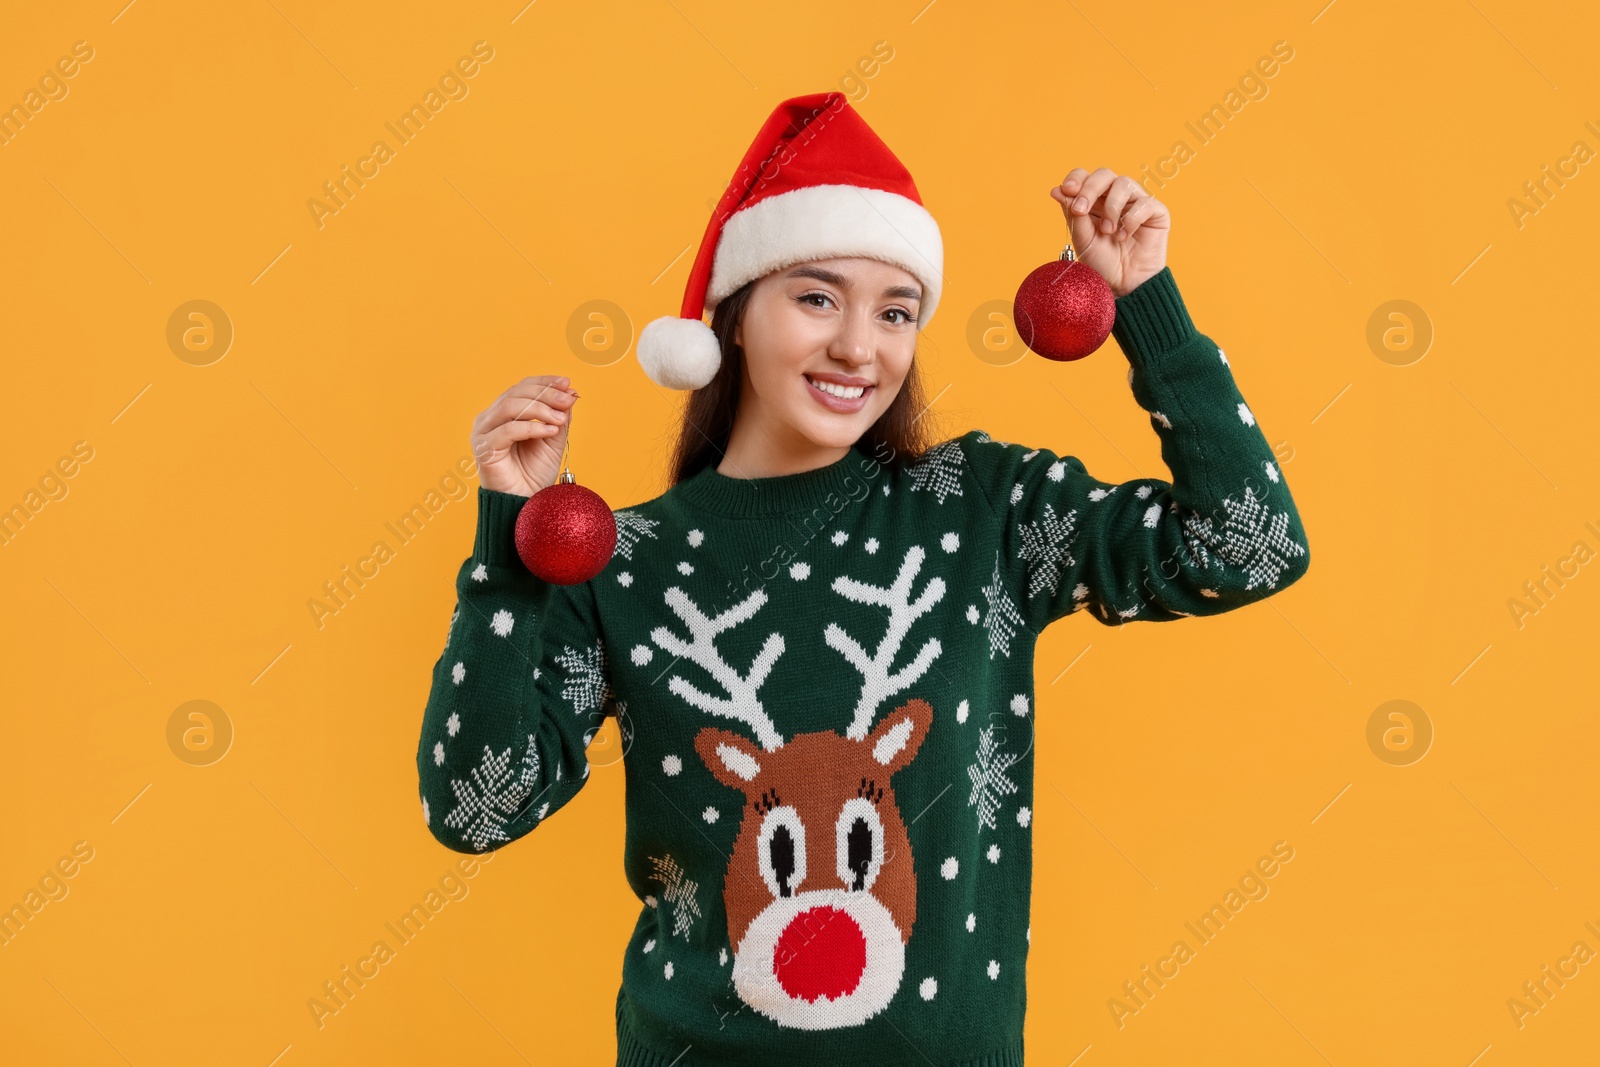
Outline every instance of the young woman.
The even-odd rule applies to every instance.
[[[524,499],[555,480],[578,396],[568,376],[532,376],[510,387],[473,424],[481,483],[476,546],[457,574],[458,601],[424,715],[418,758],[424,820],[439,841],[458,852],[481,852],[525,836],[579,793],[589,772],[584,749],[605,716],[616,715],[625,746],[628,881],[640,900],[639,920],[624,949],[616,1010],[618,1063],[648,1067],[744,1063],[813,1064],[846,1054],[873,1064],[1021,1067],[1031,878],[1033,647],[1044,626],[1080,609],[1104,625],[1218,614],[1262,599],[1301,577],[1310,562],[1304,530],[1274,456],[1217,345],[1194,328],[1165,260],[1169,211],[1130,178],[1077,168],[1055,189],[1082,261],[1103,274],[1116,296],[1115,336],[1174,478],[1101,482],[1074,457],[996,440],[980,430],[928,443],[915,339],[935,311],[943,278],[940,234],[899,162],[835,92],[784,101],[764,126],[709,223],[679,317],[652,321],[640,336],[639,358],[658,385],[691,390],[665,494],[617,513],[618,550],[602,574],[577,587],[550,586],[521,566],[512,535]]]

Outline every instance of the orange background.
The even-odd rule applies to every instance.
[[[22,901],[81,840],[94,854],[0,951],[7,1061],[85,1064],[611,1063],[621,953],[638,908],[623,882],[621,768],[599,765],[579,803],[492,861],[320,1029],[306,1005],[462,860],[423,826],[413,765],[422,710],[475,524],[474,482],[450,483],[475,415],[517,377],[569,373],[582,394],[572,439],[574,472],[618,508],[658,495],[681,396],[653,387],[627,346],[649,318],[675,312],[708,210],[761,121],[781,98],[839,87],[907,164],[946,235],[945,301],[920,346],[938,425],[1071,452],[1103,480],[1168,475],[1114,343],[1078,364],[1029,357],[981,315],[1062,246],[1066,225],[1046,190],[1076,165],[1142,175],[1186,140],[1192,153],[1155,192],[1174,214],[1170,262],[1199,327],[1221,345],[1287,476],[1310,535],[1312,570],[1279,597],[1221,618],[1113,630],[1075,616],[1041,638],[1029,1063],[1574,1065],[1600,1041],[1600,963],[1593,958],[1519,1027],[1506,1002],[1583,942],[1600,953],[1594,646],[1600,582],[1592,330],[1599,112],[1591,5],[1510,3],[1137,5],[599,3],[343,4],[258,0],[226,5],[110,0],[19,8],[0,35],[0,104],[22,100],[80,39],[94,54],[0,151],[9,240],[3,271],[0,507],[56,492],[0,549],[6,680],[0,906]],[[1257,899],[1120,1028],[1108,1004],[1280,840],[1295,850]],[[466,87],[319,229],[308,205],[481,39],[494,50]],[[461,490],[320,629],[307,604],[442,481]],[[191,299],[220,307],[234,333],[226,353],[168,345],[168,319]],[[1369,745],[1368,720],[1388,700],[1412,701],[1435,735],[1421,760],[1399,734]],[[232,728],[224,757],[205,764],[206,736],[168,740],[173,713],[191,699],[213,702],[211,745]],[[1507,604],[1583,541],[1562,586],[1519,625]],[[1238,89],[1239,110],[1204,144],[1187,125]],[[1586,146],[1541,206],[1522,188]],[[1269,78],[1246,77],[1280,40],[1294,52]],[[67,478],[48,478],[79,441],[93,451]],[[609,322],[573,316],[593,300],[617,305]],[[856,67],[883,40],[892,59]]]

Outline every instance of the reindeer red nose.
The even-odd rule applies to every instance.
[[[774,956],[774,973],[781,986],[790,996],[814,1002],[821,996],[833,999],[855,990],[866,967],[866,941],[860,925],[846,912],[827,905],[807,909],[793,918],[778,939]]]

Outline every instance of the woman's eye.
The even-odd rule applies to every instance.
[[[822,308],[832,303],[832,299],[828,294],[817,292],[811,292],[796,297],[797,301],[812,307]],[[896,325],[916,323],[916,318],[903,308],[890,308],[884,314],[892,316],[897,315],[901,318],[890,320]]]

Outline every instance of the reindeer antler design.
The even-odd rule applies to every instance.
[[[746,599],[709,619],[681,588],[675,586],[665,591],[665,601],[687,626],[691,637],[686,641],[663,626],[651,630],[652,639],[670,654],[687,657],[705,669],[730,694],[724,699],[705,693],[677,674],[669,678],[669,689],[700,710],[741,721],[754,729],[758,743],[767,751],[778,750],[785,743],[759,700],[759,691],[786,645],[780,632],[770,633],[745,677],[724,661],[714,642],[719,634],[748,620],[768,600],[765,591],[758,588]]]
[[[942,578],[932,577],[914,603],[910,601],[911,587],[925,557],[925,550],[919,546],[911,546],[894,581],[889,587],[878,587],[844,576],[834,579],[832,589],[854,601],[886,607],[889,613],[888,629],[870,659],[861,644],[852,638],[836,623],[829,623],[825,632],[826,643],[841,653],[863,676],[862,690],[846,736],[858,740],[866,737],[876,710],[884,700],[908,687],[925,673],[931,663],[942,651],[939,639],[930,637],[912,661],[891,675],[889,670],[912,623],[942,598],[945,588]]]

